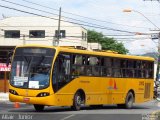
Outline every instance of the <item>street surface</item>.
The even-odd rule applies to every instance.
[[[78,111],[72,111],[70,108],[66,107],[46,107],[44,111],[42,112],[36,112],[33,107],[32,105],[22,104],[20,104],[20,108],[15,108],[13,107],[13,103],[9,102],[0,102],[0,120],[2,119],[5,120],[15,120],[13,119],[20,120],[65,120],[83,120],[81,119],[88,120],[150,120],[148,119],[142,119],[145,117],[152,114],[154,112],[160,110],[160,103],[159,103],[156,101],[153,101],[142,104],[135,104],[133,108],[134,109],[121,109],[116,107],[116,105],[107,105],[102,108],[94,108],[94,109],[90,107],[83,107],[82,110]]]

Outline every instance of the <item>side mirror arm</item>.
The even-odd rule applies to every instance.
[[[13,53],[14,52],[9,52],[7,56],[6,64],[7,68],[9,65],[10,62],[11,64],[11,60]]]

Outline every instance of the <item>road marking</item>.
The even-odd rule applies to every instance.
[[[65,120],[70,118],[76,115],[71,114],[73,115],[70,115],[59,120]]]

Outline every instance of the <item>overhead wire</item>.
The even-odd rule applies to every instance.
[[[27,8],[38,11],[45,13],[51,14],[53,15],[60,16],[57,14],[46,11],[38,9],[31,7],[27,6],[17,3],[6,0],[1,0],[1,1],[9,3],[23,7]],[[95,24],[84,21],[72,18],[64,16],[62,16],[62,17],[73,20],[81,22],[90,24],[95,25],[97,24]]]
[[[42,10],[30,7],[16,3],[8,1],[9,0],[0,0],[6,2],[20,6],[31,9],[39,11],[46,13],[52,14],[53,15],[57,15],[58,17],[58,14],[56,14]],[[105,27],[103,26],[102,26],[88,22],[80,20],[75,19],[68,17],[63,16],[65,17],[63,18],[66,18],[74,20],[85,23],[98,26],[101,27]]]
[[[17,4],[17,3],[14,3],[6,0],[1,0],[2,1],[8,2],[13,4],[19,5],[25,7],[36,10],[41,11],[41,10],[29,7],[23,5],[25,5]],[[131,36],[131,35],[119,35],[119,36]],[[49,12],[46,11],[42,11],[42,12],[47,12],[48,14]],[[69,37],[73,37],[73,36],[69,36]],[[23,12],[26,12],[26,11],[23,11]],[[53,14],[53,13],[50,13],[50,14]],[[54,15],[57,15],[57,14],[54,14]],[[128,39],[128,38],[125,38],[125,39]],[[5,7],[7,7],[6,5]],[[110,36],[112,36],[111,34]],[[115,39],[117,39],[116,37]],[[121,37],[120,39],[122,39]],[[132,38],[130,38],[131,40]],[[47,17],[47,16],[44,16]],[[14,9],[15,10],[15,9]],[[17,10],[17,9],[16,9]],[[18,10],[19,11],[19,10]],[[28,12],[27,12],[28,13]],[[29,13],[30,14],[30,13]],[[37,14],[36,14],[37,15]],[[68,21],[67,22],[68,22]],[[82,21],[81,21],[82,22]],[[84,21],[83,22],[84,22]],[[107,35],[106,35],[107,36]],[[118,36],[118,35],[117,35]],[[134,36],[134,35],[133,35]],[[75,36],[74,36],[75,37]],[[77,36],[76,37],[77,37]]]
[[[61,20],[61,21],[70,23],[80,25],[94,28],[101,29],[109,30],[114,31],[122,32],[134,34],[137,32],[134,32],[122,30],[112,28],[100,26],[99,25],[95,26],[87,24],[73,22],[65,20]],[[58,19],[46,16],[37,14],[37,13],[30,12],[18,9],[15,8],[2,5],[0,5],[0,7],[1,7],[13,10],[25,13],[30,14],[37,16],[51,19],[55,20],[59,20]]]
[[[131,34],[133,35],[129,34],[131,35],[127,34],[105,34],[102,36],[107,37],[114,36],[112,37],[117,36],[137,36],[135,35]],[[13,26],[8,24],[2,23],[0,23],[6,26],[0,26],[1,27],[9,27],[7,26],[11,27],[15,28],[15,27],[19,28],[20,27],[26,27],[24,26]],[[37,26],[29,26],[32,27],[56,27],[54,26],[39,26],[35,25]],[[141,35],[145,36],[143,35],[148,35],[157,34],[155,33],[151,33],[153,34],[149,33],[148,34],[146,33]],[[23,28],[23,31],[27,31],[27,32],[30,30],[26,29]],[[45,33],[48,33],[53,34],[53,32],[46,32],[45,30]],[[77,34],[81,35],[81,33],[73,33],[75,34],[79,35]],[[0,30],[4,31],[6,29],[1,29],[0,27]],[[74,34],[72,33],[66,32],[68,33],[66,34]],[[28,27],[28,26],[27,25],[27,27]],[[64,26],[63,25],[63,27],[64,27]],[[70,26],[69,25],[69,27],[70,27]]]
[[[101,22],[106,23],[118,25],[130,27],[141,28],[145,28],[149,29],[150,28],[144,27],[132,26],[124,24],[116,23],[111,22],[97,19],[93,18],[80,15],[69,12],[66,12],[62,10],[62,12],[68,14],[76,16],[83,18],[92,20]],[[45,8],[46,8],[53,10],[58,11],[60,10],[56,9],[46,6],[33,2],[26,0],[20,0],[34,5],[35,5]]]

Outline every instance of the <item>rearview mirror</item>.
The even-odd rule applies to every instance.
[[[8,52],[6,64],[7,68],[11,62],[11,57],[12,59],[13,52]]]

